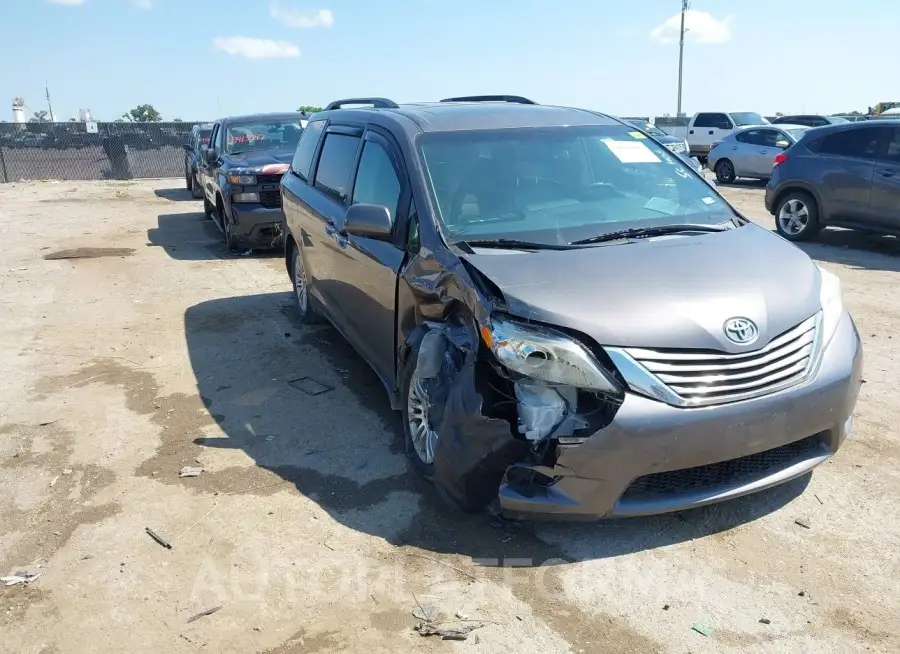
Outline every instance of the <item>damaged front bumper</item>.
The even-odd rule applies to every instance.
[[[814,377],[804,384],[775,394],[711,408],[678,408],[628,392],[611,422],[578,445],[560,445],[555,466],[513,464],[507,469],[499,488],[499,505],[504,516],[571,520],[648,515],[688,509],[753,493],[803,475],[834,454],[848,434],[861,381],[862,351],[858,333],[849,316],[845,313]]]

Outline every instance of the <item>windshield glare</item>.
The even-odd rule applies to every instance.
[[[756,125],[768,124],[770,122],[759,114],[752,112],[737,112],[735,113],[730,113],[729,115],[737,126]]]
[[[226,152],[231,155],[253,150],[295,149],[302,133],[302,128],[299,121],[281,120],[266,122],[255,122],[235,124],[229,124],[226,133]]]
[[[562,127],[426,133],[418,139],[419,148],[446,237],[451,240],[507,238],[554,244],[564,243],[620,229],[688,222],[714,224],[730,219],[734,215],[728,204],[679,157],[627,126]]]

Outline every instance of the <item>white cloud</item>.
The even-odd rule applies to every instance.
[[[313,28],[322,27],[327,28],[333,26],[334,22],[334,17],[332,11],[325,9],[321,9],[317,11],[306,12],[295,9],[287,8],[283,8],[276,2],[272,2],[270,6],[270,16],[274,19],[289,27],[298,28]]]
[[[152,9],[154,6],[154,0],[132,0],[132,4],[137,8],[142,9]]]
[[[85,4],[86,0],[47,0],[51,3],[54,4],[70,6],[80,6]]]
[[[707,12],[694,10],[688,10],[685,14],[685,26],[686,30],[685,39],[699,43],[710,44],[717,44],[729,41],[731,37],[730,16],[722,20],[717,19]],[[675,43],[679,42],[681,14],[677,13],[649,32],[651,37],[657,41],[664,44]]]
[[[290,58],[300,57],[300,49],[294,44],[289,42],[240,36],[231,36],[229,37],[216,37],[213,42],[215,49],[233,55],[251,59]]]

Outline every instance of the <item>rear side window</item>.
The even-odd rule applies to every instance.
[[[754,145],[765,145],[764,141],[763,130],[749,130],[735,135],[735,139],[743,143]]]
[[[874,159],[878,146],[878,139],[880,128],[865,128],[861,129],[853,129],[842,131],[826,136],[822,140],[818,151],[822,154],[857,158]]]
[[[307,182],[312,162],[325,121],[320,119],[317,121],[309,122],[303,132],[294,155],[291,166],[291,170],[299,177]]]
[[[342,204],[346,202],[349,190],[350,177],[360,141],[360,137],[334,133],[326,134],[316,173],[314,186],[321,191]]]
[[[366,203],[386,206],[390,211],[392,220],[396,217],[401,190],[401,184],[389,155],[379,142],[367,140],[364,145],[354,186],[352,203]]]

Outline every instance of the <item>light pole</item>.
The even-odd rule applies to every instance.
[[[682,0],[679,51],[678,79],[677,112],[677,116],[682,117],[682,94],[683,72],[684,39],[685,31],[685,15],[690,6],[689,0]]]

